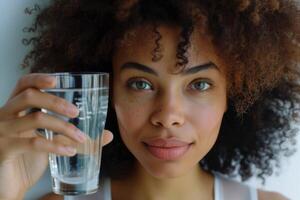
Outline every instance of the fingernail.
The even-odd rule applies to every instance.
[[[84,133],[78,129],[78,131],[77,129],[75,135],[76,133],[76,138],[79,142],[83,143],[84,141],[85,143],[86,137],[85,133]]]
[[[66,153],[68,155],[72,156],[76,154],[76,149],[72,147],[66,146],[62,147],[59,148],[59,149],[62,153]]]

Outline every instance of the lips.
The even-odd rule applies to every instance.
[[[191,143],[175,139],[156,139],[144,142],[145,145],[147,150],[155,157],[161,160],[176,160],[182,157],[189,149],[191,145]]]

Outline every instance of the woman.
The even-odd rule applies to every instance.
[[[173,0],[160,1],[140,0],[116,1],[108,0],[96,1],[71,0],[63,1],[55,0],[39,14],[31,31],[39,34],[26,42],[35,46],[25,59],[25,66],[31,67],[32,72],[87,71],[106,71],[112,74],[111,104],[106,128],[114,133],[114,140],[103,150],[102,179],[108,187],[89,197],[79,197],[79,199],[101,199],[104,193],[114,199],[203,199],[207,200],[230,199],[287,199],[279,193],[257,190],[218,175],[239,176],[244,180],[256,175],[264,181],[266,176],[270,175],[280,157],[290,153],[291,149],[285,146],[294,139],[295,129],[292,125],[298,120],[300,71],[297,65],[299,61],[299,15],[295,1],[271,0],[201,1],[191,0],[187,1]],[[65,155],[75,155],[76,149],[55,144],[36,136],[35,128],[47,128],[63,134],[71,140],[82,141],[72,126],[39,112],[27,115],[21,112],[30,107],[46,108],[71,117],[77,114],[76,108],[60,99],[41,93],[38,89],[54,86],[53,79],[40,74],[32,74],[23,77],[5,106],[0,109],[0,160],[1,186],[0,197],[6,199],[19,199],[36,182],[47,166],[47,152]],[[112,139],[111,133],[106,132],[106,144]],[[63,198],[51,194],[48,199]]]

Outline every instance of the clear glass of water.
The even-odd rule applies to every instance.
[[[62,195],[79,195],[95,193],[98,189],[99,185],[99,177],[101,160],[102,144],[102,134],[106,120],[109,94],[109,73],[56,73],[48,75],[56,77],[56,88],[44,89],[43,91],[60,97],[76,105],[80,111],[78,117],[74,118],[69,118],[42,108],[43,112],[56,117],[73,124],[88,136],[87,137],[86,143],[80,144],[76,147],[77,151],[76,155],[71,157],[65,156],[61,156],[54,154],[49,154],[49,162],[52,179],[52,187],[54,193]],[[57,139],[63,135],[46,129],[45,132],[47,139],[52,140]]]

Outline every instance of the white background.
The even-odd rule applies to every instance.
[[[19,77],[27,71],[22,70],[20,65],[25,54],[29,49],[24,47],[21,42],[22,38],[26,36],[22,31],[23,27],[30,25],[33,17],[24,14],[24,9],[27,7],[32,7],[37,0],[0,0],[0,106],[3,106],[15,84]],[[298,134],[298,139],[297,148],[299,151],[290,158],[283,160],[279,176],[273,176],[267,179],[267,182],[265,186],[261,186],[259,182],[253,179],[247,183],[269,190],[277,191],[294,200],[300,199],[300,186],[299,182],[300,178],[300,134]],[[26,199],[31,200],[37,199],[39,195],[48,191],[51,191],[49,172],[47,172],[40,182],[28,194]],[[39,1],[39,3],[44,3],[47,1]]]

